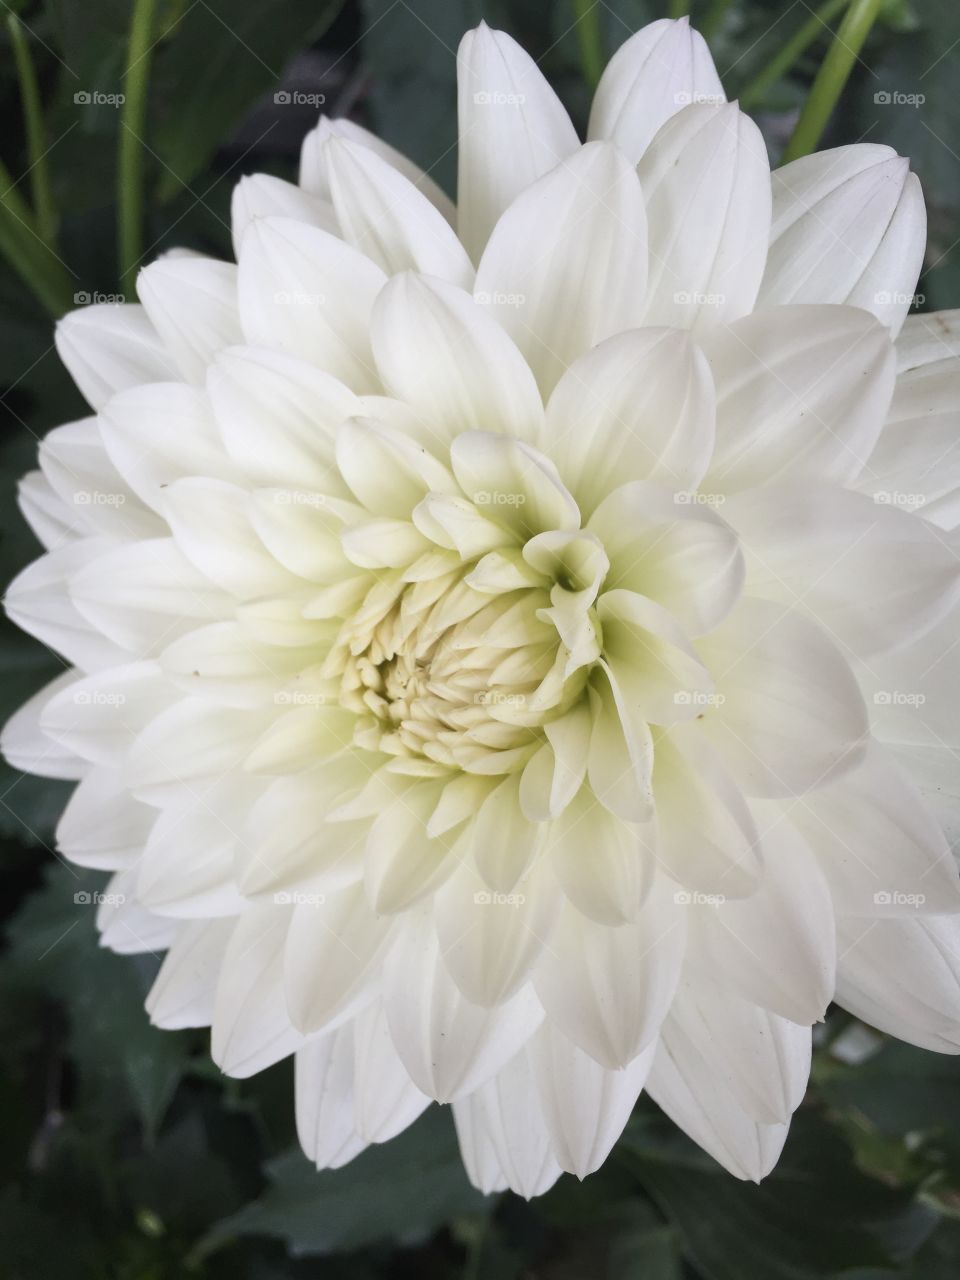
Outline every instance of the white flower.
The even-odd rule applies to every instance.
[[[299,188],[262,175],[241,181],[232,209],[239,267],[190,254],[160,259],[140,275],[140,306],[88,306],[60,323],[57,347],[96,415],[51,432],[23,489],[23,509],[49,551],[10,586],[9,614],[74,666],[8,724],[4,750],[21,769],[80,781],[57,830],[60,850],[79,864],[114,871],[99,919],[105,944],[121,952],[170,948],[147,1006],[160,1027],[212,1025],[213,1056],[228,1074],[246,1076],[295,1053],[300,1139],[318,1166],[336,1166],[405,1128],[433,1099],[451,1102],[469,1175],[479,1187],[542,1193],[564,1168],[582,1176],[602,1163],[642,1088],[736,1176],[759,1179],[774,1165],[808,1076],[812,1027],[834,996],[867,1022],[925,1047],[960,1052],[958,876],[940,820],[957,822],[957,652],[960,328],[952,314],[906,317],[922,260],[925,216],[917,180],[888,148],[865,143],[802,159],[771,175],[760,133],[723,93],[703,41],[683,22],[654,22],[621,47],[600,83],[585,146],[533,62],[510,38],[481,26],[460,47],[460,209],[405,159],[353,124],[323,119],[305,143]]]

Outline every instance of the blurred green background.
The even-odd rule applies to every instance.
[[[182,1278],[373,1280],[380,1277],[576,1280],[793,1280],[842,1276],[850,1280],[954,1280],[960,1273],[960,1064],[882,1039],[835,1011],[819,1031],[813,1081],[776,1173],[759,1188],[738,1183],[690,1145],[643,1099],[604,1170],[582,1184],[569,1177],[531,1205],[509,1195],[484,1198],[467,1186],[447,1111],[433,1107],[408,1133],[337,1172],[315,1174],[295,1144],[290,1061],[242,1084],[227,1080],[209,1063],[204,1034],[154,1032],[141,1009],[157,961],[109,955],[97,949],[92,908],[75,897],[100,887],[103,878],[63,866],[49,847],[66,786],[19,775],[4,766],[0,784],[0,913],[4,937],[0,994],[0,1276],[21,1280],[172,1280]],[[581,127],[589,106],[582,34],[573,0],[170,0],[157,6],[144,132],[146,257],[177,244],[229,257],[229,196],[240,174],[264,170],[293,179],[300,142],[317,113],[297,97],[323,95],[326,110],[372,127],[421,162],[451,193],[455,168],[454,50],[463,31],[482,18],[515,34],[537,58]],[[0,73],[6,206],[33,195],[21,95],[25,56],[35,73],[54,199],[46,222],[64,264],[49,264],[79,301],[119,292],[115,203],[120,112],[111,98],[122,91],[131,9],[127,0],[48,0],[1,5]],[[918,305],[929,310],[960,303],[960,7],[955,0],[895,0],[884,5],[822,143],[888,142],[910,157],[923,182],[930,213],[930,240]],[[13,506],[16,478],[33,465],[38,437],[85,410],[51,349],[51,315],[34,299],[16,243],[0,266],[0,576],[5,582],[38,551]],[[725,87],[755,111],[776,160],[842,13],[843,0],[815,9],[803,0],[707,0],[692,13],[707,29]],[[55,657],[2,622],[3,717],[60,669]],[[598,0],[593,13],[605,57],[639,26],[667,11],[652,0]],[[785,75],[777,76],[777,53],[806,33],[813,38]]]

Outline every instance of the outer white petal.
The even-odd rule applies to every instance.
[[[4,604],[8,616],[22,629],[38,639],[84,671],[96,671],[125,661],[130,657],[94,629],[77,609],[70,598],[68,586],[73,577],[83,566],[115,544],[112,540],[91,537],[64,544],[29,564],[7,587]]]
[[[934,359],[899,374],[886,423],[857,485],[877,502],[904,507],[945,529],[954,529],[960,522],[960,406],[957,399],[960,386],[960,355],[950,357],[944,343]]]
[[[263,347],[234,347],[221,353],[208,372],[207,388],[220,445],[244,475],[259,485],[287,485],[306,490],[317,488],[321,494],[347,495],[337,475],[334,454],[335,430],[344,419],[361,413],[363,401],[337,379],[303,359]]]
[[[100,413],[99,426],[107,453],[114,466],[143,501],[154,510],[162,512],[165,488],[184,476],[205,476],[231,480],[239,478],[237,469],[225,453],[207,397],[201,389],[181,383],[155,383],[128,389],[111,399]]]
[[[671,491],[662,484],[638,481],[615,487],[592,514],[587,529],[599,538],[611,562],[604,586],[609,590],[623,589],[645,595],[670,612],[691,637],[710,631],[731,611],[742,589],[745,569],[736,534],[709,504],[696,502],[693,491]]]
[[[759,296],[764,305],[799,302],[849,303],[872,312],[897,334],[909,309],[922,263],[926,236],[926,216],[919,181],[909,170],[909,163],[886,146],[856,144],[808,155],[781,167],[773,175],[773,217],[767,266]]]
[[[48,736],[40,727],[40,717],[49,702],[62,691],[77,683],[78,673],[66,670],[42,688],[18,709],[3,726],[0,746],[3,756],[12,767],[36,775],[67,780],[80,780],[89,769],[88,762],[72,750]]]
[[[821,1019],[833,995],[836,961],[834,910],[829,884],[808,846],[774,802],[752,804],[763,844],[764,866],[760,884],[749,898],[721,898],[711,903],[689,900],[689,971],[797,1023],[810,1024]]]
[[[96,914],[96,925],[101,946],[119,955],[155,954],[170,947],[175,939],[179,927],[176,921],[152,913],[138,902],[135,894],[136,868],[128,868],[114,874],[108,882]]]
[[[223,959],[236,922],[229,919],[185,921],[180,927],[146,999],[146,1009],[153,1024],[166,1030],[175,1030],[187,1027],[209,1026],[213,1020],[217,984]]]
[[[812,1040],[810,1028],[777,1016],[705,979],[681,983],[664,1027],[664,1038],[675,1050],[682,1042],[684,1058],[697,1057],[708,1063],[742,1110],[764,1124],[786,1123],[802,1099],[810,1071]]]
[[[238,296],[243,335],[249,343],[278,349],[310,361],[358,391],[378,390],[369,344],[369,324],[372,305],[386,278],[382,270],[357,250],[323,230],[285,218],[266,218],[255,221],[245,235],[239,259]]]
[[[839,643],[874,667],[877,655],[916,641],[948,613],[960,595],[960,567],[955,551],[943,534],[909,512],[833,486],[783,483],[735,496],[723,505],[724,516],[737,530],[747,563],[747,592],[778,601],[813,618]],[[911,686],[886,685],[891,689],[907,689]]]
[[[357,1155],[367,1144],[355,1130],[353,1104],[353,1027],[345,1026],[304,1046],[295,1054],[295,1097],[297,1132],[302,1148],[318,1169],[339,1168]]]
[[[50,550],[66,541],[70,541],[88,531],[88,527],[78,519],[79,511],[75,508],[67,505],[55,491],[41,471],[35,469],[25,474],[17,484],[17,500],[20,511],[32,531],[44,548]]]
[[[509,893],[492,893],[467,859],[436,894],[433,918],[444,963],[466,999],[485,1007],[499,1005],[515,994],[526,981],[549,939],[561,900],[551,877],[542,867],[534,870]]]
[[[569,904],[563,909],[549,948],[544,952],[533,983],[553,1025],[605,1068],[616,1069],[626,1066],[654,1040],[677,987],[685,947],[686,921],[665,878],[658,879],[636,921],[614,928],[587,919]]]
[[[598,803],[585,786],[550,827],[546,853],[565,896],[580,912],[601,924],[618,926],[636,918],[651,885],[655,865],[656,841],[654,824],[626,823]]]
[[[744,598],[718,629],[699,642],[700,655],[716,679],[719,702],[700,723],[747,794],[759,796],[797,796],[854,766],[862,754],[868,727],[867,712],[858,684],[846,658],[825,632],[811,622],[771,602]]]
[[[790,816],[818,857],[840,914],[867,915],[960,912],[960,880],[953,854],[938,822],[909,780],[882,748],[873,743],[860,767],[831,785],[814,791],[790,811]]]
[[[225,1073],[238,1078],[246,1078],[288,1056],[303,1045],[303,1038],[290,1021],[284,1000],[282,962],[284,944],[290,920],[290,908],[271,903],[249,907],[238,919],[224,955],[216,993],[211,1039],[211,1056]]]
[[[713,446],[715,409],[712,377],[704,355],[686,334],[666,329],[649,328],[629,331],[609,338],[573,362],[549,397],[543,435],[544,447],[588,513],[617,485],[651,477],[681,492],[696,489],[707,467]]]
[[[358,1133],[366,1142],[385,1142],[398,1134],[416,1119],[429,1105],[429,1098],[414,1085],[398,1056],[389,1032],[382,1002],[378,1000],[362,1011],[352,1025],[354,1037],[354,1117]]]
[[[232,598],[212,585],[178,549],[170,537],[128,542],[97,556],[70,578],[69,596],[83,617],[113,642],[134,654],[153,656],[179,635],[209,620],[226,617],[233,608]]]
[[[907,1042],[939,1052],[960,1054],[960,918],[953,915],[873,920],[850,918],[839,921],[839,969],[836,1000],[864,1021]]]
[[[240,323],[237,312],[237,269],[234,264],[192,255],[181,257],[164,257],[142,270],[137,279],[138,295],[152,323],[185,379],[194,383],[201,382],[210,361],[218,350],[241,341]]]
[[[233,190],[231,201],[231,225],[234,254],[239,258],[243,235],[254,219],[273,216],[290,218],[318,227],[335,235],[339,234],[339,228],[332,204],[327,200],[311,194],[298,186],[271,175],[261,173],[241,177]]]
[[[301,153],[299,183],[306,192],[330,200],[330,189],[325,142],[332,135],[365,146],[388,163],[417,187],[452,225],[456,216],[453,204],[432,178],[405,156],[375,135],[346,118],[331,118],[322,116],[317,126],[305,137]]]
[[[126,789],[120,771],[109,767],[95,767],[88,772],[71,795],[56,827],[56,848],[74,863],[100,870],[117,870],[128,866],[140,856],[147,836],[156,817],[156,810],[135,800]]]
[[[446,970],[428,914],[420,911],[407,913],[384,966],[384,1001],[390,1032],[399,1055],[413,1081],[422,1092],[439,1101],[450,1101],[471,1093],[503,1067],[535,1032],[543,1014],[529,988],[523,988],[509,1002],[488,1010],[466,1000]]]
[[[225,591],[242,598],[274,594],[305,585],[275,561],[254,531],[251,523],[246,493],[228,482],[192,476],[175,482],[164,489],[163,504],[176,544],[200,572]]]
[[[888,330],[866,312],[850,307],[797,305],[765,308],[704,336],[704,347],[715,379],[717,396],[716,446],[703,487],[710,492],[733,492],[783,477],[848,482],[862,472],[880,434],[894,388],[895,357]]]
[[[152,718],[171,704],[176,695],[166,686],[156,662],[140,661],[106,669],[73,683],[49,700],[41,715],[41,727],[53,738],[93,762],[115,766],[121,765],[134,738]]]
[[[539,1103],[550,1135],[551,1148],[562,1169],[583,1178],[600,1167],[622,1132],[646,1080],[657,1048],[654,1042],[620,1071],[607,1070],[578,1048],[551,1024],[547,1022],[527,1047],[527,1055],[533,1071]]]
[[[896,340],[899,374],[960,354],[960,309],[908,315]]]
[[[550,393],[567,365],[603,339],[639,324],[643,315],[647,275],[647,241],[643,194],[634,169],[611,143],[588,143],[562,164],[522,192],[501,217],[493,231],[478,268],[474,295],[485,302],[525,355],[545,395]]]
[[[448,283],[409,273],[391,281],[379,297],[373,312],[371,338],[379,372],[387,391],[410,406],[424,421],[439,444],[466,430],[500,431],[531,442],[537,438],[544,413],[533,375],[519,351],[494,318],[488,306],[482,306]]]
[[[457,56],[459,148],[457,231],[472,257],[478,259],[499,216],[524,189],[579,149],[578,137],[567,113],[535,62],[513,38],[482,23],[462,37]]]
[[[73,513],[74,521],[106,536],[125,538],[135,538],[162,534],[163,524],[136,496],[112,462],[105,447],[97,419],[91,418],[56,428],[41,441],[38,454],[42,471],[63,502]]]
[[[464,288],[472,287],[474,272],[469,257],[448,222],[410,180],[366,146],[332,135],[326,144],[329,179],[334,207],[344,239],[392,275],[409,268],[434,275]]]
[[[55,340],[58,354],[91,407],[98,409],[117,391],[144,383],[177,377],[178,368],[141,305],[94,304],[69,313],[57,322]]]
[[[550,1133],[543,1117],[538,1082],[526,1054],[519,1054],[468,1098],[453,1105],[465,1164],[469,1175],[476,1185],[494,1187],[504,1183],[526,1200],[543,1193],[556,1181],[562,1170],[553,1153]]]
[[[769,164],[763,139],[755,124],[734,103],[724,106],[696,104],[683,108],[660,129],[637,168],[646,201],[649,232],[650,274],[644,323],[692,329],[699,332],[747,314],[754,306],[763,273],[770,222]]]
[[[737,1178],[759,1182],[776,1164],[787,1136],[788,1124],[762,1124],[742,1109],[710,1057],[705,1058],[675,1026],[665,1029],[646,1087],[649,1094],[675,1123]]]
[[[297,904],[294,909],[287,939],[284,963],[286,1002],[294,1023],[306,1033],[332,1029],[374,996],[380,961],[390,935],[389,921],[371,912],[358,885]]]
[[[760,837],[743,792],[727,769],[723,756],[704,740],[697,724],[677,727],[657,737],[654,750],[655,765],[653,787],[657,811],[659,864],[689,892],[678,891],[674,900],[686,904],[691,893],[735,897],[754,893],[762,871]]]

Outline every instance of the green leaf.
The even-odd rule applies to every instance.
[[[890,1267],[915,1250],[933,1227],[937,1215],[913,1201],[911,1191],[894,1189],[856,1170],[849,1146],[829,1124],[813,1113],[801,1112],[794,1119],[790,1138],[778,1168],[759,1186],[741,1182],[690,1149],[683,1155],[675,1139],[658,1144],[655,1129],[631,1129],[618,1148],[621,1160],[625,1157],[642,1185],[681,1234],[684,1253],[708,1280],[823,1280],[848,1267]]]
[[[266,1165],[270,1185],[260,1198],[216,1226],[200,1250],[207,1253],[239,1235],[267,1235],[282,1238],[293,1255],[324,1254],[361,1248],[384,1240],[410,1246],[425,1239],[454,1216],[481,1212],[491,1202],[470,1186],[462,1166],[449,1112],[433,1106],[417,1123],[391,1142],[372,1147],[341,1169],[317,1172],[297,1147]]]
[[[44,887],[29,898],[8,929],[7,978],[37,988],[64,1005],[69,1023],[68,1049],[82,1069],[82,1081],[91,1090],[86,1100],[93,1106],[118,1110],[118,1103],[126,1097],[151,1140],[186,1066],[190,1038],[185,1034],[161,1031],[150,1026],[143,1003],[159,962],[159,956],[116,956],[99,947],[95,928],[96,898],[103,877],[64,865],[52,868]]]
[[[295,51],[307,47],[333,22],[344,0],[270,0],[254,5],[238,5],[231,0],[205,0],[187,7],[183,19],[170,26],[167,38],[156,54],[151,94],[158,107],[150,138],[163,166],[157,196],[164,203],[190,185],[258,95],[277,87],[285,63]]]

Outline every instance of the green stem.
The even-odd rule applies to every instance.
[[[57,214],[53,198],[47,154],[46,132],[36,72],[22,25],[16,15],[10,14],[7,21],[18,76],[30,167],[30,177],[37,232],[46,243],[55,245],[57,227]]]
[[[850,0],[828,0],[806,20],[771,58],[763,69],[738,96],[742,109],[749,110],[761,102],[768,89],[782,79],[814,41],[829,29],[829,25],[847,6]]]
[[[689,13],[690,4],[690,0],[669,0],[668,9],[668,17],[675,19],[685,16]]]
[[[156,0],[134,0],[130,29],[124,87],[125,98],[120,119],[117,202],[118,208],[118,264],[123,290],[128,297],[133,297],[142,248],[143,174],[143,145],[141,141],[145,127],[150,60]]]
[[[604,63],[603,47],[600,26],[600,0],[574,0],[574,9],[576,16],[576,28],[579,45],[581,66],[585,80],[591,91],[595,90],[602,74]]]
[[[721,27],[731,4],[732,0],[712,0],[712,3],[700,27],[700,31],[705,40],[711,41]]]
[[[831,114],[845,86],[857,57],[878,15],[882,0],[851,0],[850,6],[820,68],[796,126],[782,157],[784,163],[808,154],[815,149]]]

